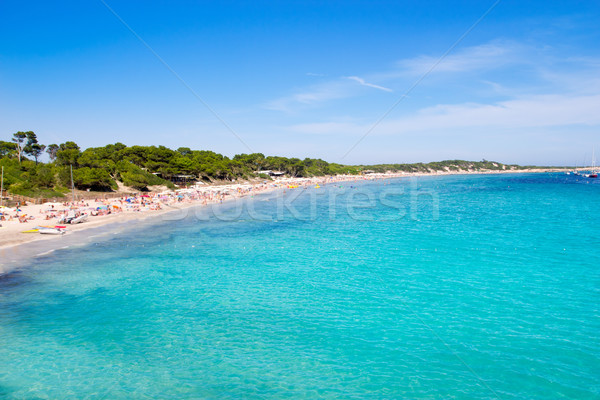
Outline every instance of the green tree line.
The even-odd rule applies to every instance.
[[[8,141],[0,141],[0,163],[4,168],[5,187],[12,193],[33,196],[58,196],[68,191],[71,186],[71,169],[75,188],[83,190],[108,191],[117,189],[119,184],[139,190],[147,190],[149,186],[162,185],[174,188],[173,182],[183,175],[206,181],[232,181],[238,179],[269,178],[259,172],[267,170],[279,171],[290,177],[305,177],[346,174],[358,174],[362,171],[384,172],[390,171],[423,172],[427,171],[469,169],[479,170],[483,169],[494,170],[503,168],[503,164],[485,161],[477,162],[454,160],[423,164],[385,164],[366,166],[354,166],[330,163],[320,159],[306,158],[302,159],[277,156],[266,156],[260,153],[234,155],[233,159],[209,150],[193,150],[185,146],[174,150],[164,146],[128,146],[118,143],[83,150],[73,141],[57,144],[44,145],[39,143],[35,132],[15,132]],[[50,162],[39,162],[45,151]]]

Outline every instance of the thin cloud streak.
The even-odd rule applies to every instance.
[[[384,91],[389,92],[393,92],[393,90],[392,89],[377,85],[376,84],[368,83],[363,79],[359,77],[355,76],[350,76],[345,78],[347,79],[358,82],[360,85],[373,88]]]
[[[299,108],[316,105],[334,100],[339,100],[357,96],[361,93],[360,86],[373,88],[387,92],[393,92],[392,89],[367,82],[362,78],[354,76],[340,78],[319,84],[310,86],[305,90],[289,96],[280,98],[263,105],[265,109],[276,111],[292,112]]]

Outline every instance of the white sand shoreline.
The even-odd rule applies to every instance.
[[[0,228],[0,274],[7,272],[14,263],[21,257],[25,258],[34,257],[50,253],[64,246],[64,242],[76,242],[75,238],[71,240],[61,240],[95,228],[122,227],[126,224],[133,222],[152,220],[170,213],[179,212],[193,208],[225,203],[252,195],[272,192],[280,189],[321,185],[339,182],[389,179],[393,178],[458,175],[514,173],[553,172],[557,170],[534,170],[469,172],[465,171],[427,174],[423,173],[397,173],[375,174],[363,176],[352,176],[348,175],[307,178],[292,178],[282,179],[265,183],[230,185],[207,185],[200,188],[200,192],[230,193],[210,199],[203,198],[193,199],[193,195],[185,201],[171,203],[158,201],[151,204],[160,204],[161,209],[157,210],[148,209],[143,211],[125,210],[107,215],[91,217],[85,223],[74,225],[67,225],[68,232],[65,236],[57,235],[42,235],[38,233],[21,233],[42,225],[55,225],[59,222],[57,218],[50,220],[41,219],[44,205],[29,205],[21,207],[22,212],[28,215],[34,215],[38,214],[34,220],[21,223],[17,221],[3,222]],[[87,202],[90,209],[107,203],[106,199],[98,202]]]

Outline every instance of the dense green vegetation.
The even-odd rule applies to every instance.
[[[519,169],[523,167],[515,165],[508,165],[496,162],[484,160],[478,162],[461,160],[446,160],[444,161],[425,163],[403,164],[382,164],[366,166],[361,166],[361,170],[369,170],[380,173],[389,171],[404,172],[415,172],[448,171],[483,171],[481,170],[495,171],[507,169]]]
[[[261,178],[268,179],[268,175],[260,171],[278,171],[292,177],[303,177],[346,174],[358,174],[364,172],[416,172],[472,170],[498,170],[514,167],[488,161],[474,162],[459,160],[410,164],[385,164],[366,166],[352,166],[330,163],[320,159],[267,156],[260,153],[242,154],[230,158],[214,152],[183,147],[173,150],[163,146],[129,146],[119,143],[83,150],[74,142],[70,141],[60,144],[41,145],[34,132],[16,132],[9,141],[0,141],[0,163],[5,169],[5,186],[11,193],[32,196],[55,197],[68,191],[71,186],[71,167],[74,186],[82,190],[109,191],[117,189],[119,184],[139,190],[147,190],[150,186],[163,185],[174,188],[174,182],[194,180],[214,181]],[[50,162],[38,162],[45,150]]]

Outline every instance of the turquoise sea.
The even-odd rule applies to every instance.
[[[439,177],[331,184],[315,188],[280,191],[209,209],[176,214],[83,237],[65,237],[66,248],[20,262],[17,269],[0,277],[0,399],[285,399],[292,398],[359,399],[600,399],[600,182],[561,174],[513,174]]]

